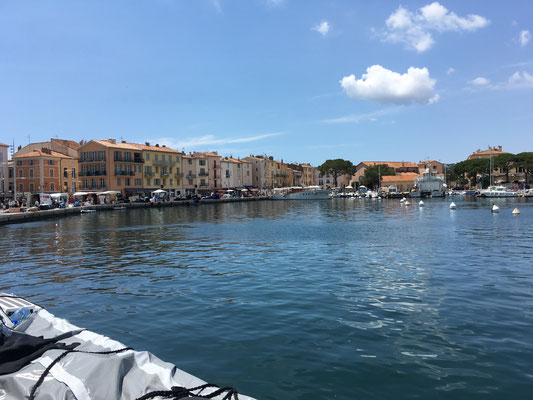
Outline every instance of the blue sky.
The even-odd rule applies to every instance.
[[[186,151],[218,150],[221,155],[242,156],[267,153],[285,161],[320,163],[329,158],[344,158],[356,162],[364,160],[394,160],[417,161],[428,158],[449,162],[460,161],[476,149],[498,144],[510,152],[533,151],[533,4],[529,1],[442,1],[438,2],[281,0],[23,1],[1,1],[0,7],[0,142],[21,145],[54,137],[89,140],[112,137],[137,142],[164,143]]]

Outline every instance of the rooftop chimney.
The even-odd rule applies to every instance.
[[[498,147],[498,151],[502,152],[500,151],[502,151],[502,147],[500,144]]]
[[[145,142],[145,144],[146,146],[150,146],[150,143],[149,142]]]
[[[112,138],[110,138],[109,137],[108,142],[112,144],[116,144],[116,139]]]
[[[154,145],[157,147],[159,147],[159,144]]]
[[[122,140],[122,143],[126,143],[126,141],[124,140]]]

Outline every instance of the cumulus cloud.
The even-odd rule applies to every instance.
[[[528,31],[530,30],[522,30],[519,35],[519,40],[520,44],[522,47],[526,46],[529,42],[531,38],[531,33]]]
[[[367,68],[366,73],[362,75],[361,79],[357,79],[353,74],[342,78],[341,85],[349,97],[359,99],[364,99],[377,101],[381,103],[408,104],[415,102],[423,104],[430,104],[435,102],[439,99],[439,95],[434,93],[434,88],[436,80],[430,78],[428,68],[420,68],[410,67],[406,73],[400,74],[387,69],[378,64]]]
[[[477,86],[485,86],[490,84],[490,80],[486,78],[482,77],[478,77],[468,82],[470,85]]]
[[[489,25],[489,20],[479,15],[470,14],[465,17],[460,17],[455,13],[447,9],[438,2],[434,2],[421,8],[415,13],[401,6],[386,19],[386,30],[384,36],[384,40],[392,42],[404,43],[411,49],[421,52],[429,50],[435,42],[432,35],[432,30],[440,33],[450,31],[474,31]]]
[[[315,25],[312,29],[318,32],[323,36],[325,36],[329,31],[330,27],[328,22],[327,21],[323,21],[319,24]]]

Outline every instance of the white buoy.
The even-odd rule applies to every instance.
[[[520,210],[517,208],[515,208],[512,212],[513,215],[518,215],[520,214]]]
[[[420,207],[424,206],[424,202],[422,200],[419,202],[419,206],[422,206]]]
[[[499,212],[500,208],[496,205],[493,205],[491,209],[492,212],[495,213]]]
[[[402,203],[407,201],[407,200],[404,196],[400,201],[401,203],[402,201]]]
[[[453,210],[457,209],[456,208],[456,205],[453,201],[450,205],[450,209]]]
[[[380,197],[378,197],[378,200],[382,200],[382,198]]]
[[[404,204],[406,205],[410,205],[410,202],[406,200]]]

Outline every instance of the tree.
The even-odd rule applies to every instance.
[[[497,168],[501,168],[505,171],[506,177],[506,182],[509,182],[509,170],[513,167],[515,162],[517,161],[517,157],[514,154],[510,153],[505,153],[498,156],[494,159],[494,167]]]
[[[378,186],[380,183],[380,176],[391,175],[395,175],[395,170],[386,164],[379,164],[366,168],[364,174],[361,178],[361,183],[365,186],[371,188]]]
[[[469,180],[471,182],[471,186],[475,186],[479,183],[481,183],[483,187],[484,179],[485,175],[489,175],[490,163],[489,159],[473,159],[471,160],[467,160],[457,163],[453,168],[453,174],[458,177],[461,176],[466,176]]]
[[[515,168],[522,168],[525,174],[525,180],[526,186],[528,183],[528,176],[533,174],[533,152],[523,152],[516,155],[516,159],[514,165]]]
[[[329,159],[317,168],[323,176],[328,175],[332,175],[334,180],[335,188],[337,185],[337,180],[338,176],[346,174],[353,175],[355,172],[355,166],[350,161],[342,159]]]

